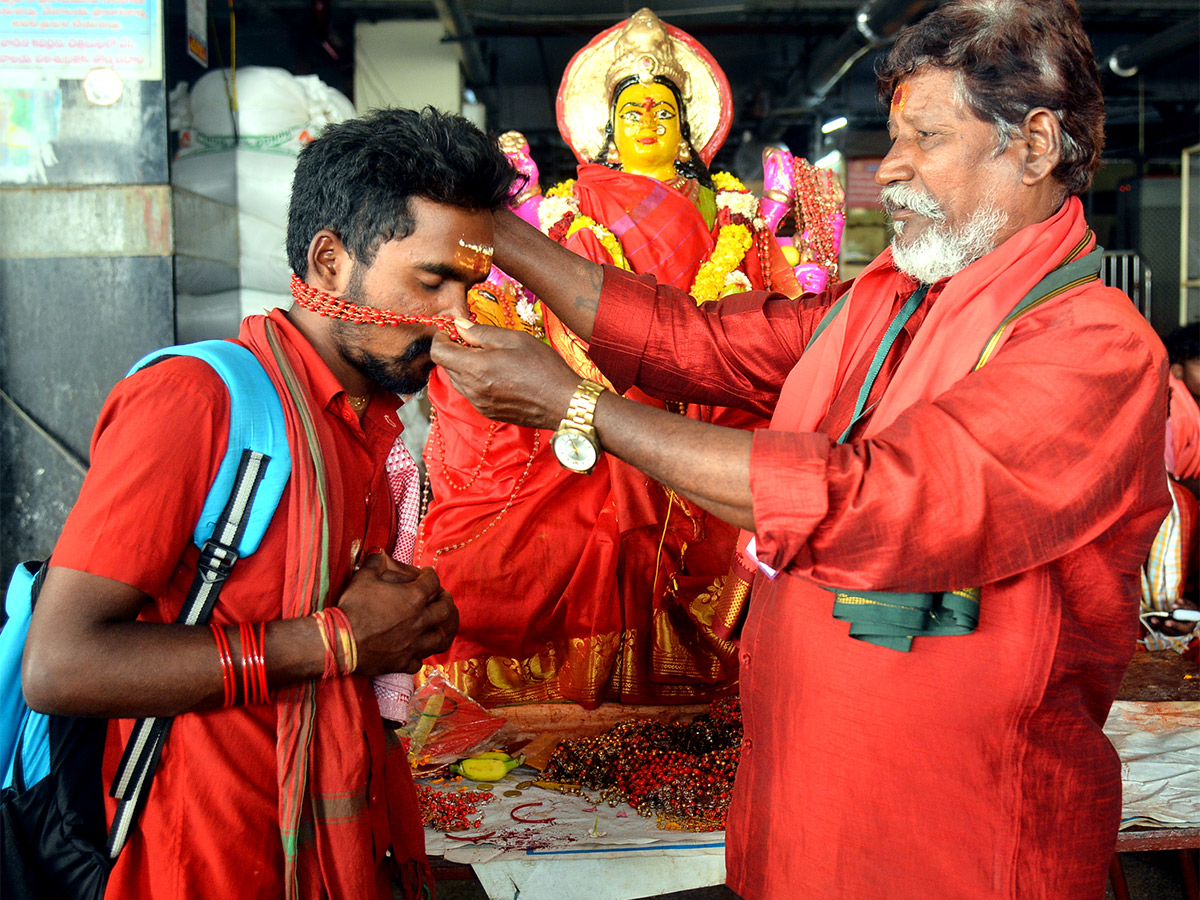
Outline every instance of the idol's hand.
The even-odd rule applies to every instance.
[[[539,227],[538,210],[543,199],[539,181],[539,170],[530,153],[528,144],[523,134],[516,131],[509,131],[499,137],[498,145],[512,166],[520,175],[513,184],[508,200],[509,207],[521,217],[535,227]]]
[[[529,334],[456,320],[457,327],[467,346],[454,343],[441,332],[435,337],[432,349],[432,361],[444,368],[454,386],[482,415],[495,420],[523,426],[547,429],[556,428],[566,412],[573,394],[581,380],[552,349]]]
[[[763,150],[764,190],[761,205],[762,214],[769,230],[774,232],[792,207],[794,194],[793,157],[790,152],[780,147],[768,146]]]
[[[772,199],[790,202],[794,191],[793,168],[793,156],[788,150],[775,146],[766,146],[763,151],[762,158],[764,173],[764,194]]]

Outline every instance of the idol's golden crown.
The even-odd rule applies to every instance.
[[[666,78],[677,87],[681,96],[686,98],[688,94],[688,75],[677,57],[673,40],[659,18],[647,7],[635,13],[619,34],[614,45],[614,60],[607,70],[605,82],[609,97],[620,82],[631,76],[636,77],[643,84],[653,82],[656,77]]]

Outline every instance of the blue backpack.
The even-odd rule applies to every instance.
[[[23,562],[14,570],[6,598],[7,619],[0,633],[0,770],[5,772],[0,803],[0,893],[8,900],[25,897],[101,898],[110,869],[143,807],[172,720],[168,718],[138,719],[110,791],[119,804],[107,841],[99,771],[108,720],[41,714],[25,705],[21,689],[21,661],[33,608],[49,561]],[[196,576],[177,622],[203,625],[209,618],[223,584],[236,560],[256,551],[276,509],[292,470],[282,406],[272,381],[253,354],[240,344],[216,340],[160,349],[134,364],[129,374],[172,356],[189,356],[205,360],[225,381],[231,398],[228,446],[205,502],[192,539],[201,551]]]

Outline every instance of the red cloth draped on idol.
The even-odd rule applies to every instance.
[[[737,531],[615,458],[602,456],[590,475],[573,474],[555,461],[549,433],[492,422],[478,415],[436,369],[428,390],[435,413],[425,454],[431,492],[418,543],[416,563],[435,566],[461,612],[459,635],[448,653],[431,659],[459,687],[486,705],[570,700],[590,708],[606,700],[643,704],[705,702],[736,693],[738,661],[724,627],[736,621],[744,596],[731,593],[730,562]],[[558,96],[559,130],[580,161],[577,177],[542,194],[526,141],[515,131],[502,137],[502,147],[529,182],[511,201],[517,213],[575,252],[689,290],[698,303],[747,289],[773,289],[792,296],[819,288],[834,276],[842,222],[841,189],[835,178],[775,147],[764,154],[766,192],[761,202],[729,173],[710,174],[707,167],[728,134],[732,112],[729,85],[718,64],[694,38],[644,10],[598,35],[567,65]],[[477,321],[533,332],[550,343],[580,375],[607,385],[578,338],[516,283],[497,270],[471,296]],[[679,414],[732,426],[757,429],[766,423],[741,411],[680,405]],[[799,252],[786,257],[772,231],[794,209]],[[664,404],[633,389],[626,395],[661,408]]]

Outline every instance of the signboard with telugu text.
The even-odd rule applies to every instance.
[[[126,79],[159,80],[163,77],[160,28],[161,0],[93,0],[89,2],[31,2],[27,0],[0,0],[0,71],[25,70],[64,79],[82,78],[90,70],[100,67],[112,68]]]

